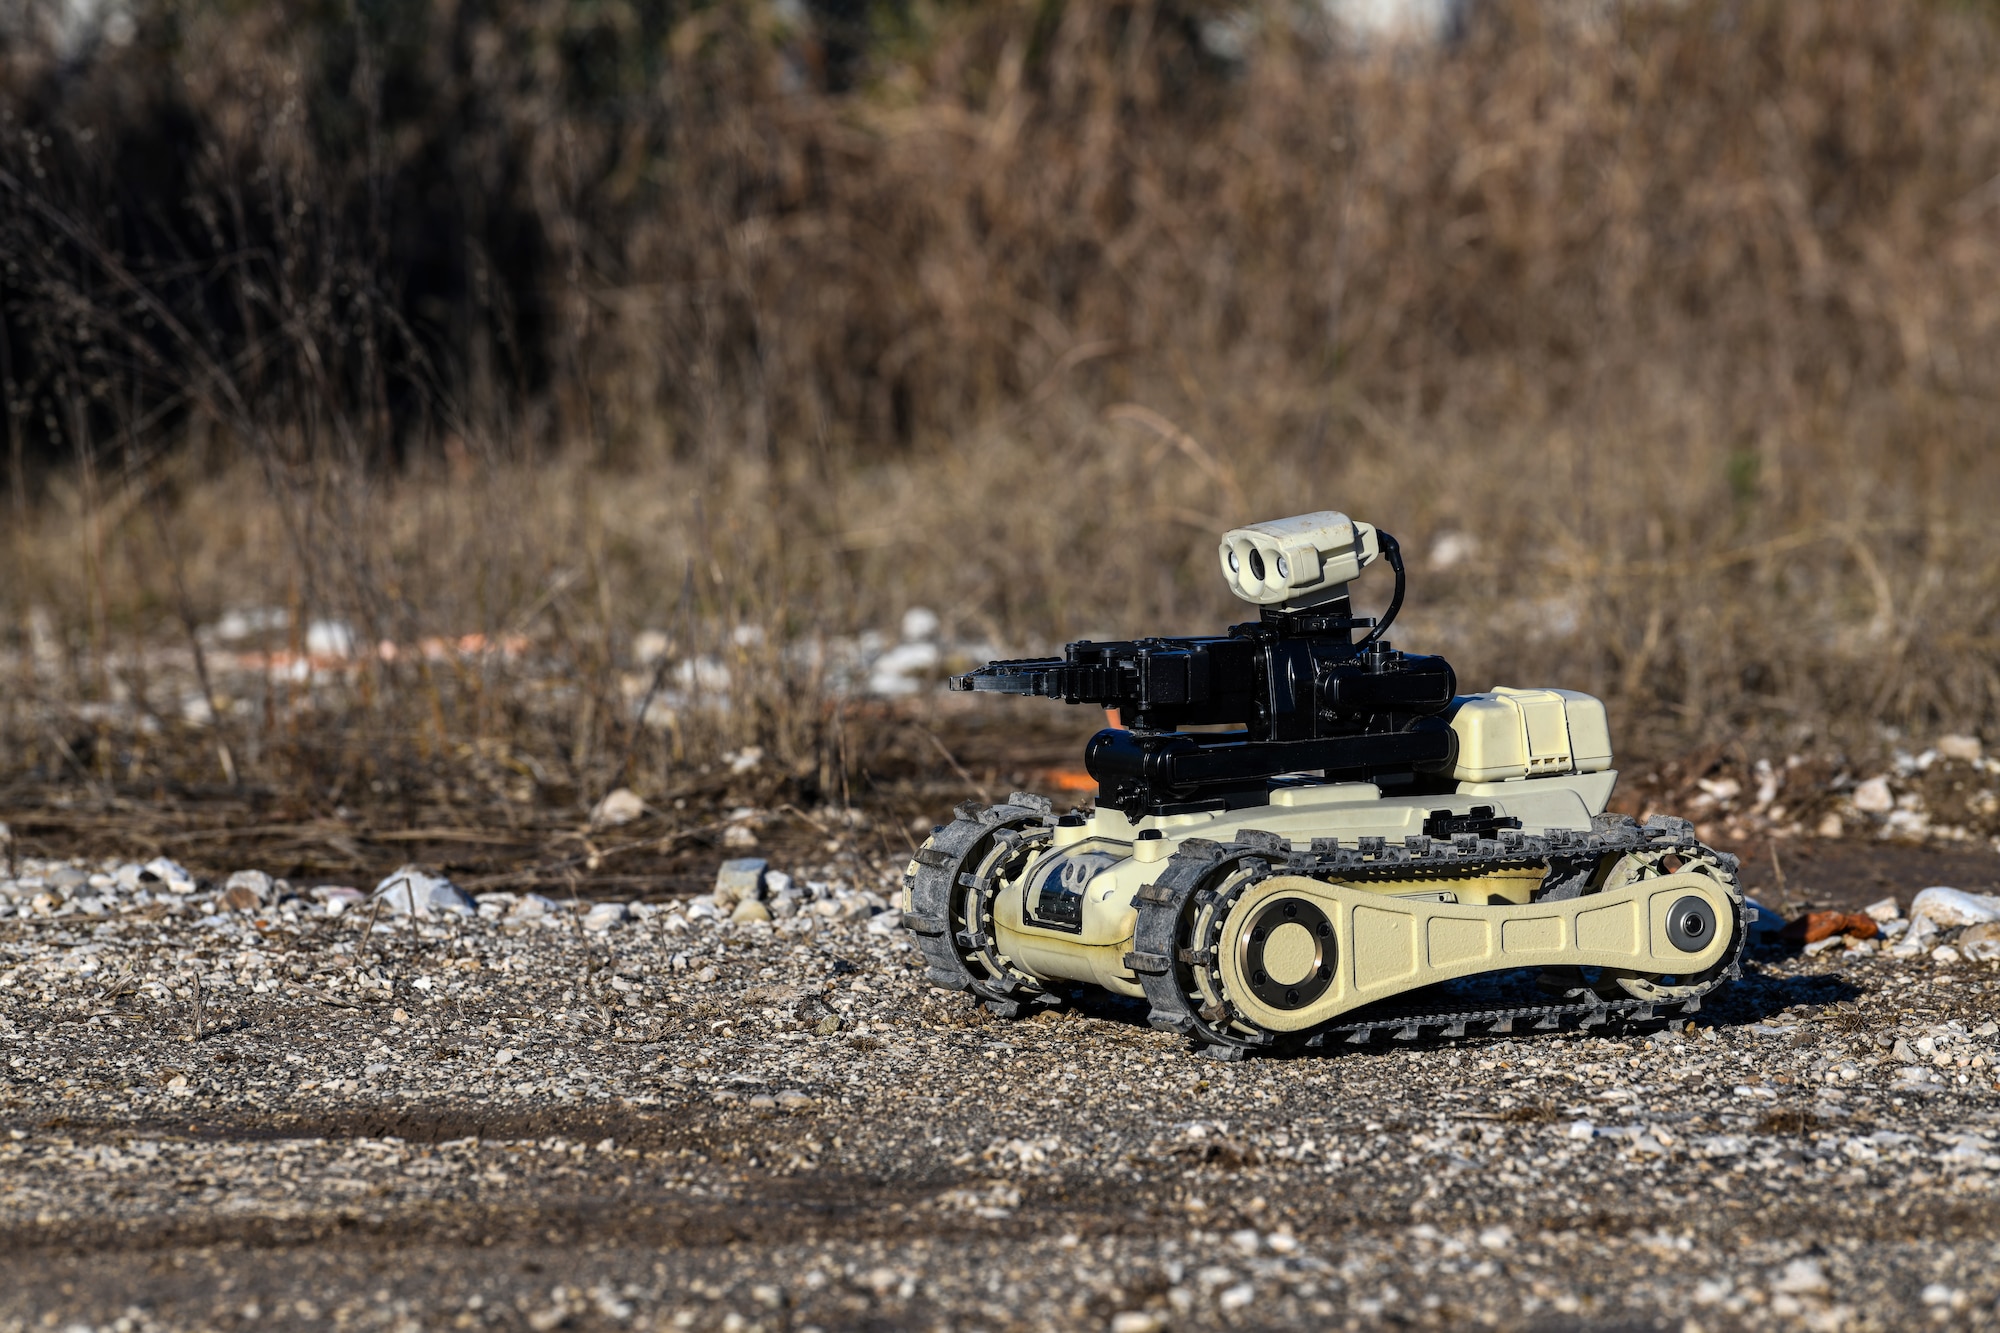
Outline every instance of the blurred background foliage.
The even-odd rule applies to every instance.
[[[744,623],[770,632],[712,743],[766,743],[808,767],[834,743],[795,644],[937,607],[949,633],[1025,649],[1081,633],[1206,630],[1232,614],[1209,568],[1211,532],[1251,518],[1336,506],[1383,524],[1422,554],[1403,639],[1457,660],[1467,687],[1548,679],[1606,693],[1637,744],[1682,746],[1761,732],[1786,745],[1857,744],[1883,729],[1992,728],[1999,701],[2000,71],[1992,6],[1920,0],[1372,4],[1182,0],[649,4],[602,0],[108,0],[14,4],[0,9],[0,378],[5,378],[11,626],[53,614],[67,667],[22,673],[11,706],[25,755],[46,749],[23,709],[118,694],[112,654],[259,600],[357,623],[365,642],[552,623],[579,693],[487,714],[431,686],[437,743],[537,718],[577,774],[630,749],[614,681],[642,627],[668,626],[678,655],[716,651]],[[401,667],[370,662],[360,715],[399,719],[412,690]],[[708,744],[683,737],[657,752],[658,775]]]

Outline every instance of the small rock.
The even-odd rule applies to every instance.
[[[761,858],[737,858],[723,862],[718,870],[713,897],[719,906],[731,906],[740,901],[761,899],[769,863]]]
[[[748,746],[741,750],[725,755],[724,759],[732,775],[742,775],[754,771],[762,763],[764,756],[764,748],[757,746]]]
[[[584,930],[595,932],[609,931],[630,919],[631,914],[626,904],[618,902],[605,902],[594,905],[583,919]]]
[[[769,917],[774,920],[786,919],[797,915],[801,905],[801,898],[796,894],[787,892],[774,895],[766,905]]]
[[[1958,949],[1948,944],[1939,946],[1931,951],[1931,957],[1934,962],[1947,965],[1961,961],[1961,955]]]
[[[520,896],[508,910],[508,916],[523,919],[532,919],[554,914],[560,911],[560,905],[555,901],[545,896],[531,892]]]
[[[737,849],[747,849],[756,847],[758,843],[756,832],[748,824],[730,824],[724,831],[721,841],[725,847]]]
[[[226,910],[237,911],[254,911],[263,905],[263,899],[257,892],[246,886],[239,885],[225,889],[218,904]]]
[[[1896,897],[1887,897],[1865,907],[1862,912],[1878,923],[1885,924],[1903,916]]]
[[[1772,1284],[1774,1290],[1795,1295],[1825,1295],[1831,1290],[1830,1285],[1819,1263],[1809,1259],[1795,1259],[1788,1263],[1780,1277]]]
[[[764,878],[764,892],[767,899],[793,892],[793,877],[782,871],[767,869]]]
[[[815,1025],[814,1032],[820,1036],[830,1036],[836,1034],[840,1029],[843,1021],[838,1014],[828,1014]]]
[[[1988,922],[1967,928],[1956,940],[1956,946],[1966,959],[1973,961],[2000,960],[2000,923]]]
[[[1940,737],[1934,747],[1941,758],[1975,764],[1982,758],[1983,747],[1979,738],[1975,736],[1953,734]]]
[[[1817,836],[1830,839],[1843,837],[1845,830],[1845,826],[1839,814],[1830,812],[1821,818],[1815,829]]]
[[[225,882],[225,901],[228,894],[237,890],[247,890],[253,895],[257,903],[266,903],[272,900],[275,884],[271,876],[260,870],[249,869],[232,873]]]
[[[1113,1315],[1110,1326],[1111,1333],[1161,1333],[1169,1327],[1166,1315],[1162,1312],[1146,1310],[1125,1310]]]
[[[1890,951],[1892,955],[1901,958],[1909,958],[1928,951],[1939,932],[1938,924],[1927,916],[1915,916]]]
[[[1852,800],[1856,810],[1869,814],[1885,815],[1895,808],[1895,799],[1886,777],[1873,777],[1859,784],[1853,792]]]
[[[685,909],[686,918],[690,923],[704,921],[713,921],[719,918],[720,910],[716,903],[709,899],[696,899],[689,903]]]
[[[695,975],[695,980],[702,983],[711,983],[717,980],[719,976],[717,969],[711,965],[705,967]]]
[[[367,895],[350,886],[319,886],[310,891],[310,897],[322,903],[325,911],[330,917],[339,915],[355,904],[366,900]]]
[[[874,916],[869,920],[866,929],[871,934],[884,936],[893,935],[903,928],[903,917],[901,911],[896,909],[890,909]]]
[[[731,913],[730,920],[737,923],[768,922],[773,918],[770,910],[762,903],[753,899],[745,899],[737,904]]]
[[[645,802],[629,788],[621,787],[612,791],[602,798],[592,810],[590,822],[593,827],[615,827],[631,823],[641,818],[646,812]]]
[[[385,905],[393,914],[427,916],[451,912],[466,915],[476,914],[478,904],[446,878],[430,875],[413,866],[405,866],[381,881],[371,896]]]
[[[776,1094],[775,1100],[779,1106],[791,1110],[803,1109],[814,1105],[814,1099],[804,1092],[794,1089],[785,1089]]]
[[[1968,926],[2000,921],[2000,897],[1968,893],[1957,889],[1939,886],[1925,889],[1916,896],[1910,910],[1911,919],[1926,918],[1944,928]]]

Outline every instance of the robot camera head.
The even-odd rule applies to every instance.
[[[1376,528],[1335,511],[1323,511],[1232,529],[1221,538],[1219,557],[1224,580],[1235,595],[1251,604],[1295,610],[1312,607],[1344,595],[1346,584],[1377,558],[1380,548]]]

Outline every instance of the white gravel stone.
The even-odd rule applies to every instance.
[[[605,795],[592,810],[590,821],[593,827],[616,827],[632,823],[643,817],[646,812],[645,802],[629,788],[620,787]]]
[[[1954,943],[1966,959],[1973,961],[1987,961],[2000,960],[2000,923],[1985,923],[1967,928]]]
[[[224,885],[225,893],[233,890],[242,889],[254,894],[259,902],[267,903],[273,900],[274,880],[270,875],[260,870],[250,869],[236,871],[229,876]]]
[[[1864,913],[1879,924],[1885,924],[1901,917],[1902,913],[1897,900],[1893,897],[1887,897],[1871,904],[1863,909]]]
[[[1982,758],[1983,747],[1979,738],[1975,736],[1953,734],[1939,737],[1935,747],[1940,757],[1961,762],[1976,763]]]
[[[428,874],[413,866],[405,866],[381,881],[371,896],[397,915],[426,917],[450,912],[465,915],[476,915],[477,905],[470,897],[445,878]]]
[[[1907,928],[1890,951],[1893,956],[1900,958],[1913,958],[1928,951],[1932,947],[1939,933],[1937,923],[1927,916],[1916,916],[1911,918]]]
[[[1915,897],[1910,910],[1911,919],[1926,918],[1943,927],[1961,927],[2000,921],[2000,897],[1975,894],[1948,887],[1926,888]]]
[[[718,870],[713,894],[716,904],[730,906],[745,899],[759,900],[763,894],[768,862],[761,858],[736,858],[723,862]]]
[[[631,913],[627,905],[621,902],[601,902],[592,907],[582,920],[585,930],[596,932],[609,931],[623,924],[631,918]]]
[[[1862,782],[1855,789],[1851,798],[1856,810],[1868,814],[1885,815],[1895,809],[1895,798],[1886,777],[1877,776]]]

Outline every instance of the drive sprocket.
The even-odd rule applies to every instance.
[[[937,827],[905,868],[903,916],[928,964],[930,980],[946,990],[971,992],[999,1017],[1016,1018],[1032,1007],[1057,1001],[1041,982],[1011,964],[996,948],[991,907],[1002,885],[1049,841],[1054,823],[1049,799],[1029,793],[1014,793],[1005,804],[980,807],[969,802],[959,807],[951,823]]]

